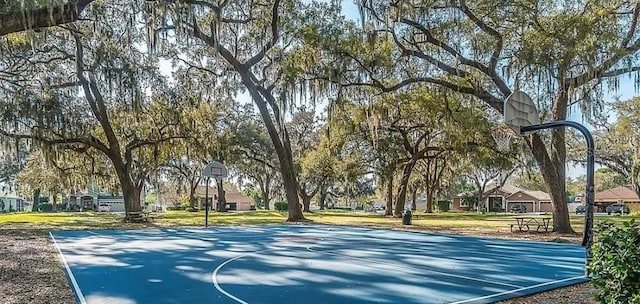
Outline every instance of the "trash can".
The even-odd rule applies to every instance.
[[[412,211],[409,209],[408,209],[403,213],[402,220],[402,224],[405,225],[411,225]]]

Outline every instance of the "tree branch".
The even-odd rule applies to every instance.
[[[273,5],[272,12],[271,29],[271,33],[272,37],[265,45],[262,50],[246,61],[244,65],[249,68],[253,66],[262,60],[266,54],[276,43],[279,39],[280,35],[279,34],[279,8],[280,0],[276,0]]]
[[[80,14],[88,4],[95,0],[69,0],[68,3],[61,6],[57,5],[53,5],[50,7],[43,7],[35,9],[31,11],[26,11],[18,6],[12,5],[10,8],[3,0],[2,4],[7,7],[0,7],[0,36],[23,31],[49,27],[77,21]],[[25,21],[25,15],[30,15]]]

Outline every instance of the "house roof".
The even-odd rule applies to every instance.
[[[506,199],[508,200],[519,199],[518,194],[523,194],[528,198],[539,201],[551,201],[551,196],[547,193],[543,191],[534,191],[520,190],[507,196]]]
[[[620,186],[613,188],[602,191],[595,194],[595,200],[625,200],[636,201],[640,200],[640,199],[635,191],[629,187],[623,186]]]
[[[492,187],[485,191],[485,195],[496,191],[497,190],[507,195],[504,196],[506,196],[510,195],[519,191],[523,191],[523,189],[517,187],[509,184],[506,184],[501,187],[497,186]]]
[[[476,195],[471,191],[466,191],[468,192],[463,192],[455,195],[454,198],[457,198],[472,197]]]
[[[10,193],[5,195],[0,195],[0,199],[23,199],[23,198],[16,195],[17,194]]]
[[[226,191],[225,196],[227,202],[234,202],[239,203],[244,202],[253,203],[253,199],[242,194],[243,193],[235,192],[227,192]],[[206,189],[206,186],[198,186],[196,189],[196,195],[199,197],[204,198]],[[209,186],[209,196],[212,197],[217,194],[217,187],[213,187]]]
[[[206,186],[197,186],[196,190],[196,194],[204,196],[206,193]],[[209,186],[209,195],[217,194],[217,187],[215,187]]]
[[[254,202],[252,198],[246,196],[241,193],[235,192],[237,193],[226,193],[225,196],[227,202],[244,203],[252,203]]]
[[[538,200],[543,201],[550,201],[551,199],[550,195],[547,193],[543,191],[525,191],[525,192]]]

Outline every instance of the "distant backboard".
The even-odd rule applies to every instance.
[[[520,127],[540,124],[539,114],[533,101],[526,93],[519,91],[515,91],[507,98],[504,104],[504,123],[512,129],[518,134],[520,134]]]
[[[221,163],[216,161],[212,161],[206,165],[204,170],[203,175],[207,177],[219,178],[223,178],[227,177],[228,173],[227,168]]]

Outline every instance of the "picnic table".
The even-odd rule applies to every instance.
[[[536,231],[539,232],[542,228],[546,232],[548,232],[549,226],[552,217],[516,217],[516,224],[511,224],[511,231],[513,232],[514,227],[517,227],[519,231],[529,231],[532,226],[536,227]]]

